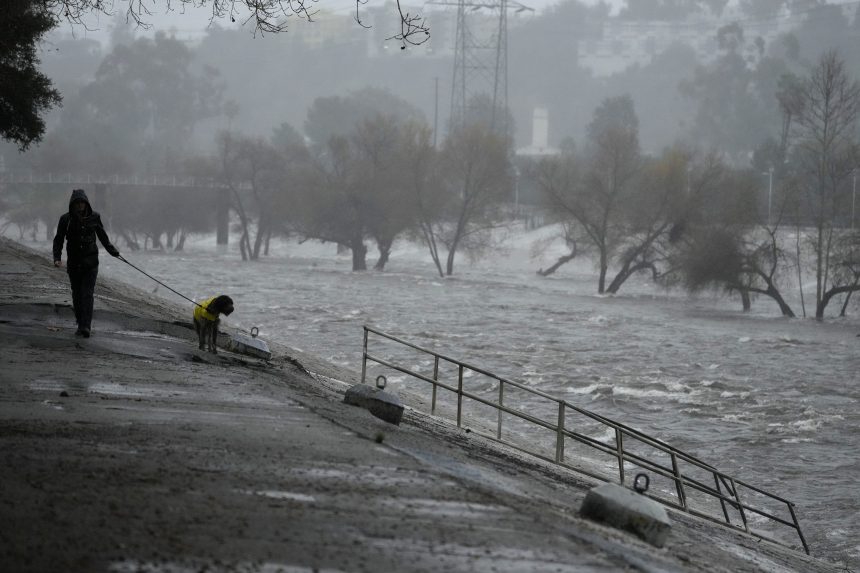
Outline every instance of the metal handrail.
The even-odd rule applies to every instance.
[[[457,394],[456,425],[462,426],[463,398],[494,408],[499,413],[495,435],[480,434],[536,457],[604,481],[610,481],[606,476],[566,463],[564,451],[565,439],[570,438],[617,459],[619,483],[625,484],[624,463],[628,462],[649,470],[675,483],[677,501],[650,494],[646,494],[660,503],[747,534],[782,545],[783,543],[750,529],[747,512],[753,513],[795,530],[806,553],[811,553],[799,524],[793,502],[728,475],[696,457],[626,425],[589,411],[554,396],[500,376],[485,369],[420,346],[365,325],[361,382],[365,383],[368,361],[378,364],[432,384],[431,414],[436,414],[437,392],[439,388]],[[554,432],[556,436],[555,457],[549,457],[520,445],[502,439],[502,421],[504,413]],[[369,353],[368,342],[370,333],[432,356],[434,361],[432,378]],[[558,416],[554,424],[504,403],[504,394],[506,385],[557,404]],[[615,431],[615,444],[609,444],[565,427],[565,417],[568,410],[573,411]],[[497,402],[466,391],[463,387],[464,374],[467,370],[486,376],[500,384]],[[791,517],[791,522],[741,500],[738,490],[739,486],[787,506]],[[701,492],[719,501],[722,512],[722,518],[690,508],[687,499],[687,488]],[[671,468],[624,448],[626,436],[670,456]],[[711,487],[692,476],[683,474],[679,465],[679,460],[711,474],[715,485]],[[438,380],[440,360],[457,366],[457,384],[453,385]],[[743,526],[732,523],[727,508],[737,510]]]

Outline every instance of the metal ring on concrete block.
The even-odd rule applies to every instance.
[[[344,396],[344,403],[361,407],[367,410],[374,416],[392,424],[399,425],[402,419],[404,407],[401,401],[395,396],[377,388],[373,388],[365,384],[356,384],[348,388]]]
[[[383,375],[379,375],[376,379],[376,387],[380,389],[384,389],[386,385],[387,381],[385,376]]]
[[[633,485],[633,489],[640,494],[644,494],[648,489],[650,484],[650,480],[648,475],[644,473],[640,473],[635,476]],[[644,485],[640,485],[640,479],[644,479]]]
[[[255,338],[258,336],[259,332],[259,328],[255,326],[250,329],[250,333],[253,338]]]

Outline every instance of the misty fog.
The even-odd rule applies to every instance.
[[[41,68],[63,95],[63,104],[48,111],[42,140],[23,152],[13,141],[0,141],[0,233],[44,249],[73,188],[85,187],[119,249],[196,296],[206,294],[203,278],[247,291],[248,316],[287,345],[310,322],[314,344],[339,348],[358,336],[358,322],[380,320],[403,337],[414,334],[397,320],[412,311],[429,314],[437,292],[450,292],[447,320],[481,327],[412,320],[418,338],[443,340],[456,355],[458,339],[523,328],[534,340],[494,334],[487,346],[464,345],[478,364],[485,355],[494,369],[522,365],[529,383],[548,391],[573,393],[610,413],[618,406],[640,426],[660,432],[666,399],[687,414],[671,428],[690,448],[707,448],[696,419],[732,426],[731,442],[712,451],[769,484],[811,497],[829,494],[805,483],[792,463],[781,464],[763,433],[800,452],[797,457],[831,468],[832,498],[811,500],[813,539],[838,563],[859,563],[856,481],[844,477],[857,469],[856,409],[860,359],[854,334],[860,327],[860,243],[856,172],[860,155],[860,2],[812,0],[658,0],[474,3],[465,12],[469,35],[458,36],[457,3],[403,4],[405,12],[420,14],[429,33],[404,40],[395,3],[320,3],[310,22],[296,17],[279,33],[262,33],[250,22],[208,21],[198,13],[157,15],[151,30],[102,17],[97,31],[61,24],[41,43]],[[775,476],[732,458],[742,450],[772,461]],[[629,351],[649,364],[640,373],[633,357],[605,351],[626,336],[635,340]],[[515,340],[536,346],[543,364],[520,352],[497,355]],[[357,353],[308,348],[353,368]],[[286,310],[285,291],[300,286],[302,310]],[[674,361],[647,346],[657,328]],[[395,308],[369,309],[383,288]],[[747,418],[749,392],[754,392],[759,421]],[[708,404],[722,400],[718,417],[707,418]],[[114,267],[112,273],[134,282],[132,270]],[[807,396],[798,428],[794,406]],[[582,362],[570,363],[569,348],[576,347]],[[841,511],[829,515],[827,502],[841,503]],[[208,273],[183,274],[200,264]],[[482,290],[496,292],[490,305]]]
[[[548,145],[556,147],[567,138],[580,143],[592,111],[606,97],[630,94],[641,121],[641,139],[644,150],[654,153],[680,139],[701,147],[714,147],[738,157],[747,157],[766,138],[779,136],[779,111],[773,100],[780,73],[802,71],[828,49],[837,49],[850,67],[860,58],[853,5],[810,7],[801,3],[790,9],[779,2],[743,4],[697,1],[671,3],[654,0],[612,13],[605,5],[590,6],[574,1],[547,5],[536,11],[513,12],[508,18],[508,102],[515,124],[515,147],[531,145],[534,108],[547,108],[549,118]],[[191,51],[191,69],[213,68],[222,103],[235,102],[239,109],[231,119],[226,109],[195,129],[195,148],[205,150],[215,131],[229,126],[249,135],[271,136],[273,127],[285,122],[303,131],[309,108],[316,98],[341,97],[366,87],[384,89],[419,109],[432,126],[435,118],[444,136],[450,112],[457,9],[430,5],[422,9],[432,32],[427,43],[401,50],[395,40],[385,41],[397,28],[397,14],[391,5],[366,5],[361,16],[369,29],[357,25],[350,11],[327,12],[323,3],[313,22],[295,20],[285,33],[253,36],[250,29],[227,27],[217,20],[207,29],[198,14],[194,30],[179,12],[160,19],[161,29],[136,29],[120,15],[113,21],[102,18],[97,40],[80,38],[82,31],[61,27],[43,44],[42,67],[63,92],[67,107],[80,88],[91,82],[101,62],[119,45],[159,33],[174,37]],[[722,133],[710,133],[715,115],[726,113]],[[676,4],[685,7],[672,14],[646,5]],[[473,18],[491,20],[494,15],[476,10]],[[3,152],[7,162],[17,161],[13,151]],[[54,111],[51,126],[60,120],[62,110]],[[720,79],[734,75],[734,86]],[[438,114],[435,84],[438,78]],[[173,22],[173,32],[163,22]]]

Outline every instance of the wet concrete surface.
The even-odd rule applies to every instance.
[[[0,568],[4,571],[110,571],[117,572],[256,571],[508,571],[512,572],[695,571],[836,571],[830,564],[672,512],[675,525],[665,548],[655,549],[629,535],[579,518],[578,506],[594,482],[466,433],[446,422],[408,410],[398,428],[340,401],[354,374],[288,348],[274,346],[272,362],[222,352],[215,356],[197,351],[185,314],[192,312],[121,284],[99,279],[92,339],[75,338],[65,273],[52,267],[49,260],[0,239]]]

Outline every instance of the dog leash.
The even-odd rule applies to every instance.
[[[162,286],[166,288],[184,299],[205,310],[208,310],[204,306],[196,302],[162,282],[133,264],[126,259],[121,255],[117,255],[116,259],[117,258]]]

